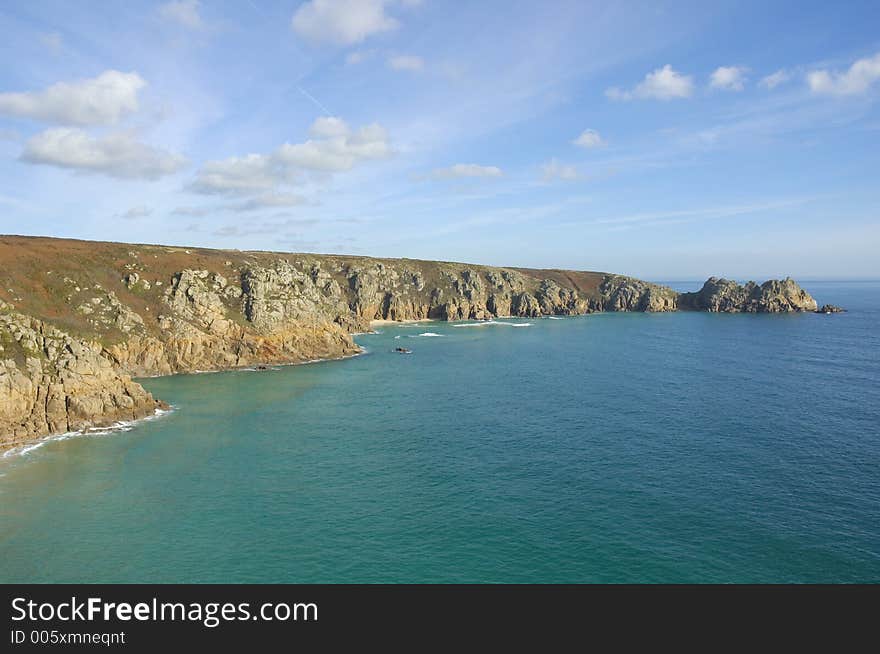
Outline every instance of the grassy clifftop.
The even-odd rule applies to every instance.
[[[74,335],[95,338],[108,343],[118,342],[128,335],[113,321],[102,321],[102,315],[114,311],[105,298],[111,291],[119,302],[141,316],[156,316],[168,311],[163,299],[175,276],[184,270],[202,270],[233,279],[244,269],[255,266],[272,267],[279,259],[299,264],[305,270],[316,263],[345,290],[350,288],[350,271],[384,266],[388,270],[404,269],[420,275],[425,289],[445,288],[450,278],[465,270],[487,272],[501,269],[469,264],[335,255],[298,254],[113,243],[37,237],[0,236],[0,298],[19,312],[47,321]],[[508,269],[521,274],[526,291],[536,292],[542,279],[552,279],[561,286],[576,290],[581,298],[598,302],[601,296],[599,289],[606,275],[594,272],[524,269]],[[160,330],[157,321],[145,320],[146,331],[157,334]],[[369,320],[387,316],[363,316]],[[96,298],[102,298],[101,304],[94,303]]]

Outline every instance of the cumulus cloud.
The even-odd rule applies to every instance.
[[[345,138],[349,133],[349,127],[343,120],[337,117],[324,116],[316,119],[311,126],[308,133],[314,138],[322,139]]]
[[[33,136],[27,143],[20,159],[28,163],[41,164],[129,179],[155,179],[177,172],[187,163],[184,157],[140,142],[129,132],[117,132],[94,138],[83,130],[75,128],[53,128]]]
[[[742,66],[721,66],[711,73],[710,80],[710,87],[716,89],[734,91],[742,91],[745,87],[747,68]]]
[[[807,81],[811,91],[818,94],[839,95],[853,95],[865,93],[880,77],[880,53],[876,53],[873,57],[860,59],[851,65],[849,69],[843,72],[830,71],[822,69],[810,72],[807,76]]]
[[[198,173],[191,190],[203,193],[249,195],[259,194],[296,181],[306,172],[333,173],[347,171],[362,162],[385,158],[393,153],[386,131],[381,125],[372,124],[353,131],[343,120],[333,117],[321,117],[314,121],[309,131],[310,138],[304,142],[295,144],[284,143],[269,154],[254,154],[207,162]]]
[[[589,149],[604,146],[605,142],[597,131],[593,129],[585,129],[572,143],[580,147]]]
[[[309,171],[340,172],[350,170],[359,162],[385,158],[392,153],[386,130],[380,124],[371,124],[352,132],[343,120],[320,118],[313,124],[310,134],[313,138],[298,144],[282,144],[274,154],[274,159],[285,167]]]
[[[114,70],[107,70],[95,78],[66,82],[59,82],[41,91],[0,93],[0,114],[37,120],[50,123],[80,126],[115,124],[123,117],[136,111],[139,105],[138,93],[147,84],[136,72],[124,73]]]
[[[679,98],[689,98],[693,92],[693,81],[691,76],[680,74],[668,64],[647,74],[643,81],[630,91],[613,87],[606,90],[605,95],[613,100],[652,99],[668,100]]]
[[[389,57],[387,64],[391,69],[400,71],[421,72],[424,68],[424,61],[421,57],[409,55],[399,55]]]
[[[117,217],[128,220],[132,220],[150,216],[153,212],[152,208],[143,205],[130,208],[130,209],[117,215]]]
[[[581,179],[582,176],[574,165],[564,164],[554,158],[541,165],[542,180],[546,182],[557,180],[568,181],[575,181]]]
[[[258,154],[250,154],[239,157],[230,157],[226,159],[206,162],[198,173],[195,181],[192,186],[192,190],[207,194],[229,194],[259,192],[272,188],[278,182],[280,177],[270,156]]]
[[[162,5],[158,9],[159,14],[163,19],[173,22],[190,29],[198,30],[204,28],[204,24],[199,12],[200,0],[172,0],[172,1]]]
[[[436,169],[431,173],[431,177],[437,179],[476,178],[495,178],[502,177],[503,173],[501,169],[495,166],[484,166],[476,164],[465,164],[459,163],[449,167]]]
[[[775,72],[762,78],[759,82],[759,85],[763,88],[771,90],[784,83],[790,79],[790,74],[784,69],[780,69]]]
[[[299,36],[314,42],[326,42],[341,45],[349,45],[361,42],[372,35],[394,30],[399,27],[399,22],[394,18],[386,14],[386,8],[391,3],[387,0],[310,0],[299,6],[292,18],[292,28]]]

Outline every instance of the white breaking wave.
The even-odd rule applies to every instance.
[[[547,316],[548,319],[553,320],[564,320],[564,318],[556,316]]]
[[[440,334],[431,332],[427,332],[416,335],[409,335],[409,338],[430,337],[441,337],[444,335]]]
[[[82,430],[62,433],[45,437],[35,442],[8,450],[2,454],[2,458],[27,454],[41,447],[50,442],[66,440],[73,437],[94,436],[102,436],[131,431],[137,424],[160,418],[172,412],[174,407],[167,409],[156,409],[154,413],[141,419],[130,421],[119,421],[105,427],[89,427]]]
[[[492,320],[477,322],[452,325],[457,328],[474,327],[481,327],[497,325],[515,327],[528,327],[532,326],[532,323],[519,323]]]

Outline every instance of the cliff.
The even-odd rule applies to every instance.
[[[350,334],[368,330],[372,319],[478,320],[504,316],[574,315],[602,311],[660,311],[691,310],[768,312],[816,310],[816,302],[791,279],[747,285],[711,278],[698,293],[680,294],[666,287],[607,273],[491,267],[456,263],[325,255],[233,251],[6,236],[0,237],[0,450],[38,437],[147,416],[162,405],[130,377],[344,357],[360,351]]]
[[[711,277],[698,292],[680,294],[678,300],[680,308],[702,310],[713,312],[736,312],[763,313],[817,311],[817,302],[790,277],[783,280],[770,280],[758,286],[754,281],[741,285],[729,280]]]

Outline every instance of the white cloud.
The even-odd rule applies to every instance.
[[[589,149],[604,146],[605,142],[597,131],[593,129],[585,129],[572,143],[580,147]]]
[[[853,63],[847,71],[841,72],[818,70],[808,73],[807,80],[810,88],[814,93],[836,95],[852,95],[864,93],[880,78],[880,53],[876,53],[873,57],[860,59]]]
[[[158,10],[161,17],[166,20],[177,23],[187,28],[196,30],[204,28],[204,24],[199,12],[200,0],[174,0],[160,6]]]
[[[314,122],[309,134],[315,137],[299,144],[282,144],[274,154],[274,158],[284,166],[311,171],[338,172],[349,170],[361,161],[384,158],[392,154],[386,131],[378,124],[369,125],[352,132],[343,120],[322,118]]]
[[[568,181],[575,181],[581,179],[582,175],[578,171],[573,165],[563,164],[554,158],[545,163],[541,167],[542,179],[546,182],[557,180]]]
[[[296,182],[304,173],[313,172],[330,173],[348,171],[361,162],[389,157],[393,152],[387,134],[382,125],[374,124],[353,131],[342,119],[331,117],[319,117],[311,126],[309,132],[310,138],[303,143],[293,144],[285,143],[269,154],[254,154],[207,162],[198,173],[191,190],[202,193],[251,195],[273,190],[280,186]]]
[[[59,82],[41,91],[0,94],[0,114],[28,118],[50,123],[81,126],[115,124],[124,116],[134,112],[138,109],[138,93],[147,83],[136,73],[124,73],[114,70],[107,70],[95,78],[68,82]]]
[[[184,157],[137,141],[131,133],[118,132],[99,137],[93,137],[83,130],[75,128],[52,128],[36,135],[28,141],[20,159],[29,163],[49,165],[86,172],[97,173],[119,178],[140,179],[155,179],[179,171],[187,163]]]
[[[391,31],[399,28],[399,22],[385,13],[389,0],[309,0],[298,7],[292,18],[292,28],[300,36],[314,42],[327,42],[342,45],[348,45],[358,43],[375,34]]]
[[[710,75],[710,87],[723,90],[736,91],[742,91],[745,87],[747,68],[742,66],[720,66]]]
[[[691,76],[679,74],[668,64],[647,74],[644,80],[635,87],[632,91],[622,90],[616,87],[607,89],[605,95],[613,100],[652,99],[668,100],[678,98],[686,98],[691,96],[693,91],[693,82]]]
[[[790,79],[790,74],[784,69],[780,69],[775,72],[762,78],[758,84],[762,87],[771,90],[784,83]]]
[[[198,192],[207,194],[246,193],[264,191],[272,188],[279,181],[279,177],[272,164],[271,157],[259,154],[248,154],[248,155],[206,162],[198,173],[192,189]]]
[[[325,138],[329,139],[336,138],[344,138],[348,135],[349,131],[348,125],[340,118],[326,116],[328,117],[320,117],[315,120],[309,130],[309,134],[314,138]]]
[[[117,217],[128,220],[132,220],[150,216],[153,212],[152,208],[143,205],[139,206],[133,207],[124,212],[120,213]]]
[[[421,57],[409,55],[390,56],[387,63],[389,67],[395,70],[402,71],[419,72],[424,69],[424,61]]]
[[[431,177],[438,179],[467,178],[495,178],[500,177],[504,174],[501,169],[495,166],[485,166],[474,164],[463,164],[459,163],[449,167],[436,169],[432,172]]]

